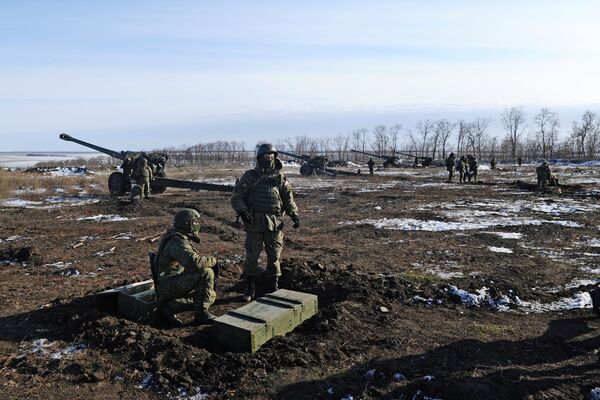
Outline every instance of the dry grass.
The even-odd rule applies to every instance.
[[[28,173],[20,171],[12,171],[0,170],[0,198],[8,198],[14,196],[16,190],[25,190],[18,196],[20,197],[32,200],[41,197],[46,196],[54,191],[54,189],[61,189],[68,194],[76,194],[84,190],[91,194],[96,194],[103,193],[106,189],[106,176],[89,176],[85,177],[75,176],[58,176],[58,177],[33,173]]]

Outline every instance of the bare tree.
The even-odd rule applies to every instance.
[[[586,155],[586,142],[588,138],[588,135],[592,135],[598,128],[596,124],[596,114],[588,110],[582,115],[581,124],[580,126],[575,122],[573,122],[571,136],[575,145],[578,156],[583,157]]]
[[[472,134],[473,148],[473,152],[477,154],[477,158],[482,159],[482,148],[487,138],[486,133],[489,125],[492,119],[486,118],[477,118],[472,124]]]
[[[447,142],[449,137],[456,125],[452,123],[445,119],[441,119],[436,122],[435,129],[436,135],[439,141],[442,148],[442,159],[445,160],[446,158],[446,148]]]
[[[548,154],[552,157],[554,143],[557,138],[560,125],[558,117],[556,113],[546,108],[542,108],[539,113],[535,116],[534,121],[537,128],[536,137],[542,157],[542,158],[546,159]]]
[[[402,128],[402,125],[398,124],[396,124],[388,128],[389,145],[390,145],[392,155],[394,155],[397,149],[398,149],[399,137],[400,132]]]
[[[510,146],[511,156],[514,161],[516,159],[517,151],[521,137],[525,128],[525,115],[522,107],[514,107],[505,110],[501,115],[501,121],[507,133],[507,139]]]
[[[416,129],[419,135],[419,139],[412,142],[418,143],[420,148],[419,152],[421,156],[427,156],[429,149],[429,137],[433,134],[434,130],[434,121],[428,119],[424,121],[419,121],[416,126]]]
[[[350,136],[340,133],[334,137],[332,141],[337,157],[337,160],[342,160],[346,158],[346,154],[348,151],[348,147]]]
[[[466,137],[469,136],[471,128],[471,124],[468,122],[463,120],[459,120],[458,122],[457,145],[456,151],[457,155],[462,153],[463,152],[464,142]]]
[[[382,125],[376,125],[373,129],[372,133],[373,135],[373,140],[371,144],[372,149],[378,154],[383,155],[388,147],[388,141],[387,130],[386,126]]]

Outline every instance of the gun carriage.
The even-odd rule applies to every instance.
[[[359,173],[338,170],[327,167],[328,159],[324,156],[316,156],[312,157],[308,155],[299,155],[292,153],[279,150],[278,153],[284,155],[301,160],[302,164],[300,168],[300,174],[303,176],[312,176],[312,174],[329,176],[344,175],[358,175]]]
[[[401,161],[397,156],[393,155],[392,156],[382,155],[351,149],[351,152],[367,155],[373,157],[374,157],[385,160],[383,163],[383,167],[385,168],[392,167],[400,167],[401,165]]]
[[[66,141],[70,141],[106,154],[123,162],[121,166],[122,171],[115,171],[110,174],[108,180],[108,188],[111,196],[121,196],[131,191],[132,185],[131,183],[132,173],[137,166],[136,164],[141,158],[145,158],[153,173],[153,178],[151,182],[151,189],[153,193],[163,193],[167,187],[183,188],[196,191],[201,190],[231,192],[233,191],[233,186],[227,185],[222,185],[199,182],[174,179],[167,178],[165,170],[165,164],[169,157],[167,153],[162,153],[122,151],[114,151],[73,137],[67,134],[63,133],[58,137]]]

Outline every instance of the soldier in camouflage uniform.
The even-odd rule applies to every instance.
[[[199,243],[200,216],[196,210],[190,209],[181,209],[175,216],[173,229],[168,230],[161,238],[158,250],[154,259],[154,271],[157,295],[160,303],[159,310],[164,317],[173,325],[181,325],[173,310],[182,304],[189,303],[189,299],[193,298],[193,308],[195,312],[195,323],[211,323],[215,317],[207,311],[216,298],[214,287],[215,274],[213,269],[217,264],[216,257],[199,255],[192,242]],[[179,303],[177,299],[185,299]]]
[[[545,190],[546,188],[547,183],[552,179],[552,174],[549,166],[547,161],[545,159],[540,166],[536,167],[537,183],[539,189]]]
[[[445,161],[447,170],[448,170],[448,182],[450,183],[452,182],[453,174],[455,166],[455,156],[453,152],[451,152],[449,156]]]
[[[244,301],[251,301],[255,294],[256,278],[260,271],[258,267],[259,256],[264,246],[267,256],[267,267],[266,272],[270,279],[269,292],[278,290],[278,278],[281,274],[279,261],[283,245],[283,216],[287,213],[294,222],[295,230],[300,225],[297,206],[294,201],[292,187],[281,171],[282,165],[275,147],[270,144],[262,144],[257,147],[256,158],[256,167],[245,172],[236,184],[231,199],[232,206],[236,213],[243,220],[246,233],[245,247],[246,253],[244,275],[246,279],[246,287],[243,297]]]
[[[370,175],[373,175],[374,173],[374,167],[375,163],[371,157],[367,163],[369,170]]]
[[[476,181],[477,183],[478,166],[479,166],[477,159],[473,156],[469,154],[467,155],[468,173],[468,181],[470,182],[472,177],[475,183]]]
[[[467,165],[467,161],[464,155],[459,158],[459,159],[456,164],[456,169],[459,175],[459,182],[463,184],[466,180]]]
[[[140,197],[149,198],[150,192],[150,183],[153,178],[152,168],[148,164],[148,162],[145,157],[139,156],[135,161],[135,167],[132,174],[132,185],[138,185],[142,188],[141,192]],[[131,190],[132,197],[135,195],[134,190]]]

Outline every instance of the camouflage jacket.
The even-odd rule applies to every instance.
[[[231,199],[232,207],[239,216],[243,211],[247,211],[253,216],[254,222],[245,226],[245,231],[256,232],[275,231],[283,229],[283,217],[284,213],[290,214],[297,213],[298,210],[294,200],[292,186],[280,170],[282,166],[279,160],[275,158],[275,169],[264,171],[259,167],[246,171],[236,184]]]
[[[192,274],[206,268],[212,268],[217,262],[216,258],[211,256],[201,256],[196,250],[191,240],[184,234],[175,230],[169,230],[162,236],[156,256],[155,261],[157,275],[159,281],[163,280],[169,277],[181,274]]]
[[[448,171],[452,171],[455,165],[455,158],[450,156],[446,159],[446,167]]]

